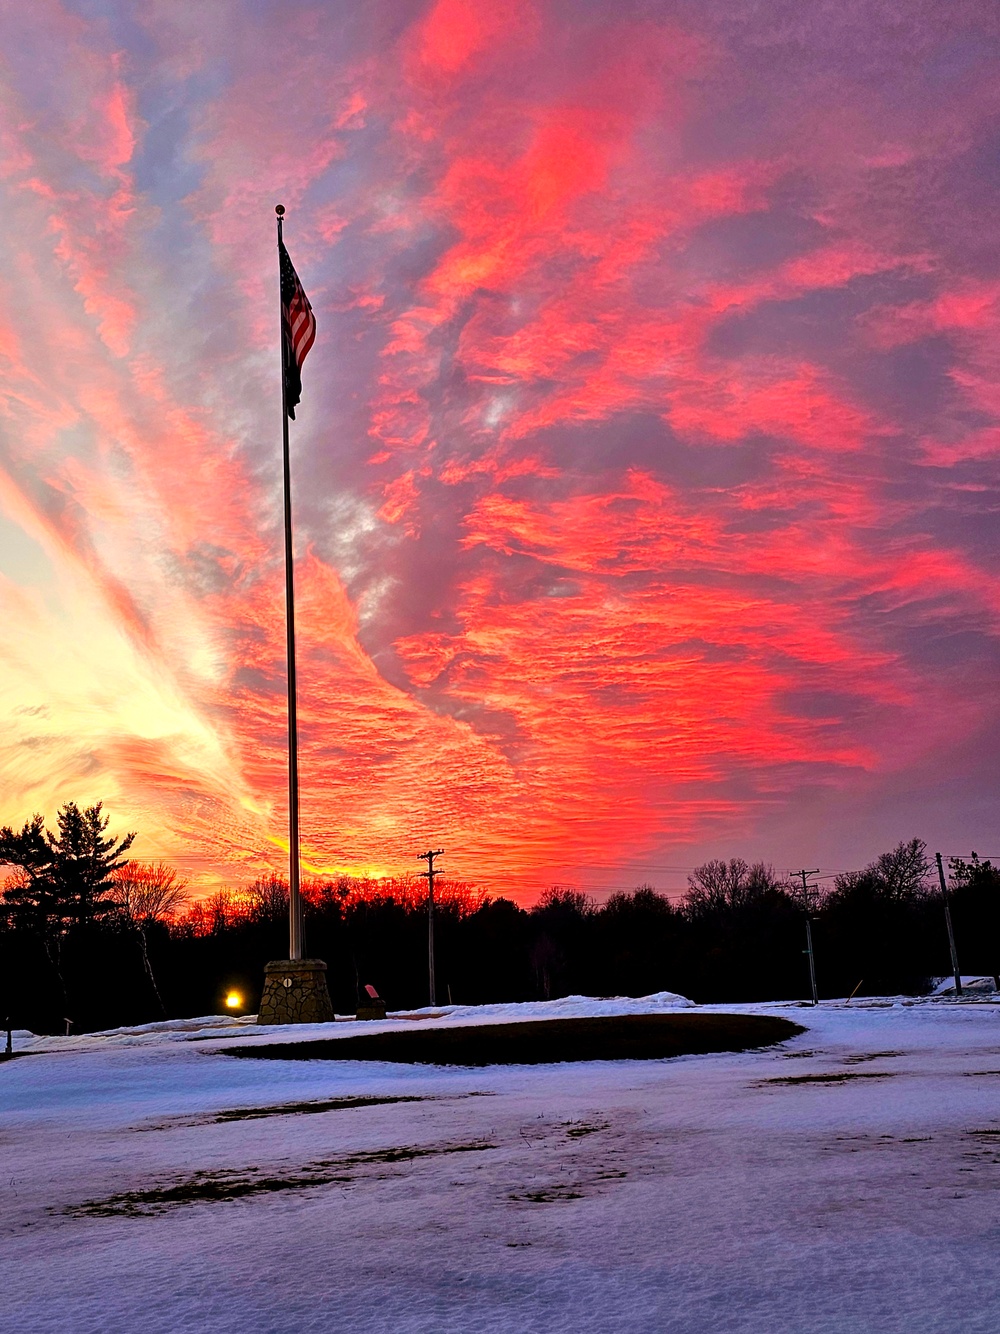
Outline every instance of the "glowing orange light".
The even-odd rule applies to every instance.
[[[234,991],[227,994],[225,1002],[226,1006],[230,1008],[239,1008],[242,1004],[242,998],[240,994]]]

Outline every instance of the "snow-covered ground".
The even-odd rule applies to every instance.
[[[258,1029],[241,1020],[209,1019],[67,1039],[15,1035],[15,1049],[34,1053],[0,1065],[0,1329],[6,1334],[132,1334],[319,1332],[365,1334],[600,1331],[615,1334],[994,1332],[1000,1319],[1000,1003],[940,1001],[716,1008],[784,1015],[808,1027],[806,1034],[768,1051],[654,1061],[463,1069],[352,1062],[233,1060],[222,1046],[317,1037],[317,1028]],[[596,1002],[579,998],[528,1007],[446,1008],[390,1018],[383,1027],[653,1011],[685,1004],[666,995],[641,1001]],[[280,1112],[280,1104],[358,1099],[374,1104]],[[345,1023],[319,1031],[349,1035],[363,1026]],[[242,1109],[266,1112],[251,1119],[221,1115]],[[188,1199],[218,1190],[235,1199]]]

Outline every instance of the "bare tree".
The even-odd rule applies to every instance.
[[[569,887],[556,884],[546,889],[541,895],[538,902],[531,911],[537,915],[573,917],[588,917],[596,911],[594,902],[587,894]]]
[[[906,841],[901,841],[892,851],[883,853],[861,871],[841,874],[836,877],[833,897],[841,899],[852,897],[864,897],[885,903],[905,904],[922,898],[927,892],[927,882],[930,866],[925,843],[919,837]]]
[[[120,919],[127,928],[135,932],[139,940],[145,968],[162,1012],[166,1017],[166,1012],[150,961],[148,949],[148,934],[151,927],[171,921],[188,899],[187,882],[179,879],[175,870],[162,863],[147,863],[128,861],[115,872],[110,896]]]
[[[288,881],[273,872],[254,880],[241,891],[247,914],[250,918],[260,921],[277,921],[283,919],[288,914],[289,892]]]
[[[775,874],[773,867],[763,863],[748,864],[742,857],[729,860],[714,859],[698,867],[688,878],[689,889],[683,901],[685,910],[692,919],[725,917],[741,909],[749,907],[785,890],[785,882]]]

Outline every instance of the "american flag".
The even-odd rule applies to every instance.
[[[294,409],[301,397],[301,367],[315,339],[316,323],[311,306],[282,242],[280,248],[280,268],[283,356],[285,383],[285,402],[289,418],[295,419]]]

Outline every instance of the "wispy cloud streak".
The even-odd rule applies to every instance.
[[[284,712],[273,203],[289,207],[289,245],[320,322],[294,435],[306,858],[313,869],[395,870],[429,837],[454,849],[464,874],[517,893],[558,878],[600,887],[642,868],[742,850],[847,863],[911,832],[963,841],[978,830],[991,784],[998,625],[995,525],[1000,428],[995,158],[997,14],[974,0],[890,12],[876,4],[597,6],[525,0],[371,4],[335,22],[322,4],[86,6],[42,0],[12,17],[5,53],[0,169],[6,221],[0,289],[4,689],[12,725],[0,752],[11,820],[68,799],[106,799],[145,835],[149,855],[175,857],[208,882],[280,864],[284,840]]]

